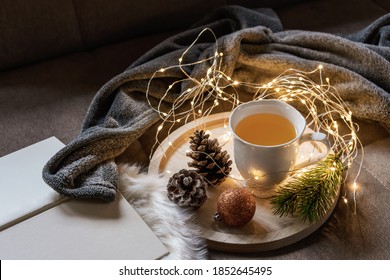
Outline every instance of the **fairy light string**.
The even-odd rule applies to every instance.
[[[331,148],[335,154],[339,154],[341,161],[345,168],[344,184],[349,171],[360,150],[361,156],[357,173],[352,182],[353,199],[356,206],[357,179],[361,173],[364,152],[362,144],[357,135],[359,128],[352,118],[353,114],[339,95],[336,88],[331,85],[329,78],[325,76],[323,65],[319,65],[313,70],[308,72],[290,68],[285,71],[267,83],[261,84],[235,80],[224,73],[223,64],[224,54],[217,50],[210,56],[197,61],[186,62],[186,55],[197,42],[204,33],[208,32],[212,34],[217,43],[217,38],[211,29],[204,29],[178,59],[178,64],[159,69],[153,74],[148,83],[146,93],[146,97],[149,104],[158,114],[162,121],[158,127],[152,152],[160,145],[159,135],[163,129],[169,136],[177,124],[182,125],[190,121],[197,120],[219,111],[217,107],[228,104],[228,111],[233,109],[241,103],[239,91],[253,92],[252,100],[259,100],[267,98],[272,98],[281,100],[291,104],[304,114],[307,124],[313,131],[325,133],[332,144]],[[152,81],[163,73],[170,70],[179,70],[182,74],[183,78],[176,80],[169,85],[155,106],[152,100],[150,90]],[[199,65],[205,66],[206,70],[202,77],[193,77],[185,70]],[[183,84],[190,85],[178,94],[173,93],[174,88],[176,92]],[[347,204],[347,188],[342,198]],[[172,104],[169,108],[164,110],[162,104]],[[197,125],[200,130],[204,128],[201,120]],[[318,82],[314,82],[310,77],[317,76]],[[335,167],[330,166],[330,171]],[[313,155],[309,153],[309,158]]]

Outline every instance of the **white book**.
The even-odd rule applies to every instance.
[[[117,198],[114,202],[109,202],[81,200],[74,200],[61,196],[47,185],[42,178],[42,169],[49,159],[65,145],[57,139],[52,137],[0,158],[0,259],[26,259],[30,260],[67,259],[86,259],[90,260],[99,259],[158,259],[170,253],[153,232],[119,192]]]
[[[138,260],[159,259],[169,253],[166,248],[122,195],[118,193],[115,202],[69,200],[42,213],[0,232],[0,259],[5,260],[17,260],[23,259],[32,260]]]
[[[65,145],[54,137],[52,137],[7,155],[0,158],[0,189],[1,193],[0,200],[0,231],[4,229],[39,213],[56,205],[66,200],[44,182],[42,178],[42,170],[47,161]]]

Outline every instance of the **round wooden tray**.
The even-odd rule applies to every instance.
[[[256,212],[254,218],[247,224],[241,227],[229,227],[220,222],[215,221],[213,217],[216,211],[216,203],[219,196],[225,189],[233,187],[242,187],[238,180],[228,178],[220,186],[208,188],[208,198],[204,205],[197,212],[197,222],[202,230],[202,235],[207,241],[209,248],[229,252],[257,252],[273,250],[292,244],[306,237],[318,229],[329,218],[337,203],[336,198],[329,212],[320,221],[310,224],[293,217],[280,217],[274,215],[268,198],[256,198]],[[185,155],[189,148],[189,136],[193,134],[195,129],[205,129],[210,134],[210,138],[218,138],[219,142],[230,155],[234,162],[233,143],[228,128],[228,119],[231,114],[227,112],[213,115],[188,123],[172,133],[162,142],[153,155],[149,168],[149,173],[164,172],[171,174],[175,173],[184,168],[188,168],[186,163],[191,160]],[[310,143],[305,143],[301,147],[296,163],[302,162],[311,153],[318,154],[322,153],[321,147]],[[233,162],[231,175],[236,179],[241,178]],[[339,187],[338,196],[340,191]]]

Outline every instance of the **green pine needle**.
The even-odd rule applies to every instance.
[[[296,214],[304,221],[314,222],[319,220],[324,217],[331,207],[337,195],[338,187],[342,180],[342,175],[344,167],[338,155],[330,154],[322,161],[315,165],[316,166],[301,174],[301,176],[295,175],[283,185],[280,186],[276,193],[271,199],[271,204],[274,210],[274,214],[281,217]]]

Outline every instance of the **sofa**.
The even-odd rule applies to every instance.
[[[186,28],[214,8],[226,4],[240,4],[240,1],[171,1],[167,2],[153,1],[149,3],[142,1],[41,1],[2,1],[1,17],[0,90],[0,126],[2,133],[0,149],[0,155],[4,155],[53,135],[66,144],[78,135],[82,121],[93,96],[104,83],[127,67],[137,58],[162,40]],[[389,11],[389,6],[386,1],[358,1],[352,5],[344,4],[340,7],[337,1],[283,1],[242,1],[242,5],[275,8],[280,16],[283,26],[287,29],[302,29],[338,33],[347,33],[364,27],[370,22]]]
[[[108,81],[129,67],[136,59],[163,40],[188,28],[212,10],[225,5],[240,5],[250,8],[266,7],[275,10],[285,30],[296,29],[341,34],[353,33],[363,28],[376,19],[390,12],[390,4],[387,0],[326,1],[284,0],[238,1],[220,0],[180,1],[176,0],[162,1],[146,0],[138,1],[115,0],[111,1],[93,0],[81,1],[41,0],[37,1],[3,0],[0,5],[0,157],[54,135],[65,144],[69,143],[79,135],[83,120],[90,104],[97,91]],[[321,228],[317,233],[302,241],[281,251],[259,254],[237,254],[209,251],[210,258],[220,259],[239,258],[375,258],[388,258],[389,254],[380,248],[380,241],[370,240],[373,244],[358,244],[362,239],[357,238],[350,243],[354,250],[348,251],[349,246],[341,246],[342,251],[326,249],[329,245],[336,246],[341,244],[330,244],[329,232]],[[363,143],[372,154],[368,153],[367,173],[368,183],[387,186],[388,177],[382,177],[385,167],[374,160],[377,154],[389,153],[389,132],[378,124],[361,122],[361,129],[369,132],[361,135]],[[389,248],[387,236],[385,248]],[[363,251],[370,248],[375,252]]]

